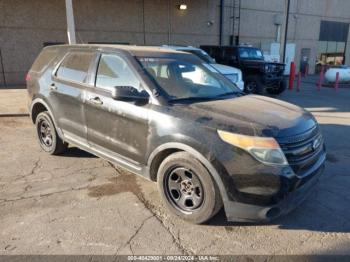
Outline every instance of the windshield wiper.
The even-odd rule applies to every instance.
[[[214,99],[224,97],[233,95],[238,96],[242,95],[241,94],[241,92],[225,92],[227,93],[223,93],[216,96],[212,97]]]
[[[232,95],[237,95],[235,96],[242,94],[239,92],[229,92],[221,94],[220,94],[216,96],[204,97],[195,97],[177,98],[171,99],[168,101],[173,102],[196,102],[205,101],[216,100],[216,99]]]
[[[191,101],[189,102],[194,101],[204,101],[212,99],[212,97],[188,97],[184,98],[177,98],[171,99],[168,101],[173,102],[182,102]]]

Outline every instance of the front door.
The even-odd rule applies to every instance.
[[[138,105],[133,102],[118,101],[112,98],[111,91],[113,87],[131,86],[139,90],[142,89],[140,80],[126,59],[116,54],[102,54],[99,61],[96,72],[95,87],[88,90],[86,94],[85,111],[85,115],[88,129],[87,134],[88,141],[92,147],[121,161],[126,160],[135,164],[143,163],[147,144],[148,130],[148,105]]]

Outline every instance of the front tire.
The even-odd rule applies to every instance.
[[[264,90],[264,86],[259,76],[247,76],[245,80],[245,85],[244,92],[248,94],[263,94]]]
[[[52,155],[57,155],[62,153],[67,149],[68,145],[67,143],[63,142],[61,138],[58,135],[56,129],[50,116],[46,110],[45,112],[38,113],[38,115],[35,122],[39,143],[42,149],[46,152]]]
[[[170,211],[179,217],[187,221],[197,224],[204,223],[214,216],[222,207],[222,202],[219,190],[215,182],[210,174],[200,161],[190,154],[186,152],[178,152],[167,157],[161,164],[158,170],[158,187],[163,200]]]
[[[278,95],[285,91],[287,87],[287,82],[284,78],[279,84],[278,87],[274,88],[269,88],[265,90],[270,94],[274,95]]]

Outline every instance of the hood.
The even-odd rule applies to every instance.
[[[241,134],[249,135],[273,137],[284,137],[293,136],[304,132],[313,127],[316,123],[315,119],[310,113],[299,107],[279,100],[262,96],[250,95],[224,100],[220,100],[205,102],[191,104],[183,107],[193,118],[195,115],[195,121],[213,128]]]
[[[270,65],[270,64],[273,65],[284,66],[284,64],[283,63],[269,62],[268,62],[264,60],[241,60],[241,64],[242,63],[247,66],[257,67],[261,67],[267,64]]]
[[[231,74],[241,74],[241,70],[236,68],[220,64],[211,64],[212,66],[222,74],[224,75]]]

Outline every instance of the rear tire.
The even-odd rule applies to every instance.
[[[259,76],[255,75],[256,76],[250,76],[246,77],[245,82],[244,92],[248,94],[263,94],[264,90],[264,86]]]
[[[287,82],[284,78],[279,84],[279,86],[275,88],[267,88],[266,91],[270,94],[274,95],[278,95],[285,91],[287,87]]]
[[[52,120],[50,116],[47,111],[38,114],[35,121],[36,128],[39,142],[39,144],[44,151],[52,155],[57,155],[62,153],[67,149],[68,145],[67,143],[63,142],[61,138],[58,135],[56,129]]]
[[[197,158],[186,152],[177,152],[167,157],[161,164],[158,170],[158,175],[157,179],[159,191],[164,202],[170,211],[179,217],[187,221],[197,224],[204,223],[214,216],[222,207],[222,202],[219,190],[214,180],[208,171]]]

